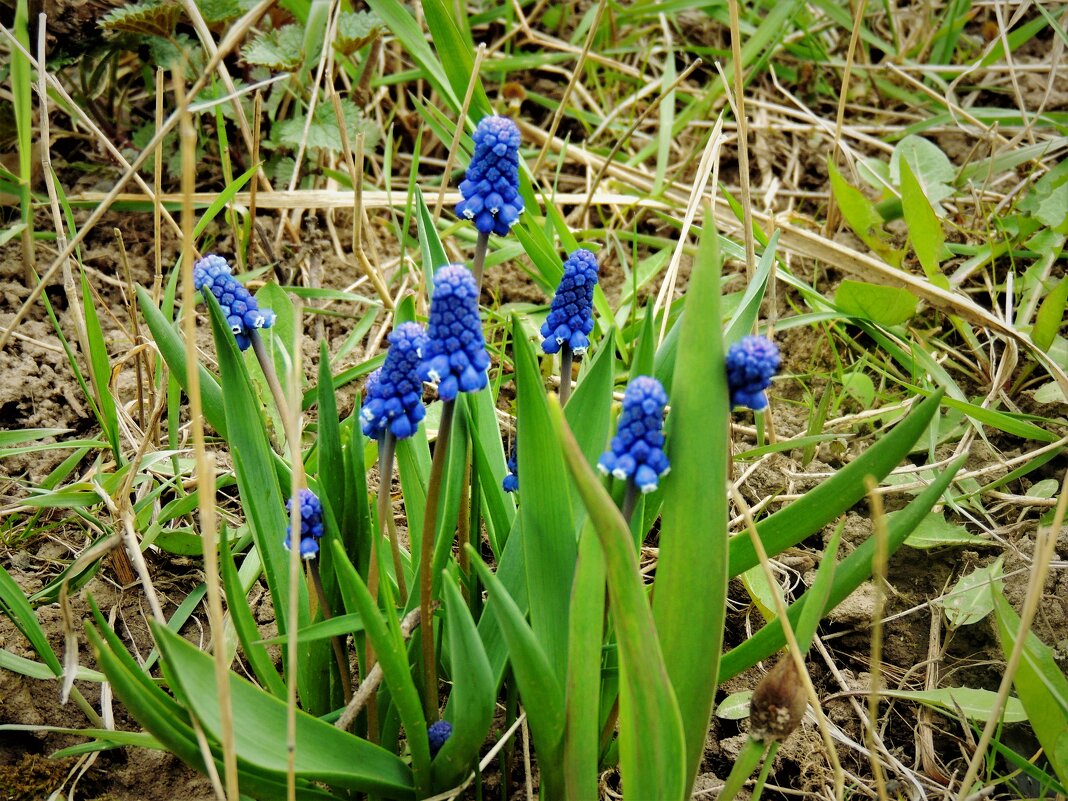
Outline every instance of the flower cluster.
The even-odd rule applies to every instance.
[[[245,351],[251,343],[249,335],[251,330],[272,327],[276,316],[272,310],[259,308],[257,301],[242,284],[232,277],[230,267],[226,260],[216,255],[208,255],[197,261],[193,269],[194,285],[196,289],[205,292],[211,292],[217,299],[240,349]]]
[[[486,371],[491,361],[486,352],[478,306],[478,288],[470,271],[464,265],[452,264],[439,269],[434,278],[434,292],[430,308],[427,338],[420,350],[421,362],[418,369],[419,378],[437,383],[439,398],[444,401],[453,401],[459,392],[471,392],[480,390],[488,384]]]
[[[453,729],[452,725],[448,721],[440,720],[428,726],[427,732],[429,741],[429,747],[431,759],[437,754],[451,736]]]
[[[567,346],[577,355],[583,354],[589,345],[588,335],[593,329],[592,305],[594,288],[598,281],[598,264],[595,254],[585,249],[578,249],[571,254],[563,266],[563,276],[552,301],[549,315],[541,328],[543,352],[554,355],[563,346]]]
[[[305,488],[301,490],[299,495],[300,513],[300,556],[305,559],[313,559],[319,551],[319,540],[323,534],[322,504],[318,497],[310,490]],[[289,550],[291,546],[292,525],[289,526],[284,543],[285,548]],[[287,512],[292,514],[292,497],[286,503]]]
[[[427,339],[422,327],[415,323],[402,323],[389,336],[390,345],[383,366],[367,380],[367,398],[361,412],[362,429],[365,436],[378,438],[388,429],[398,440],[413,436],[425,414],[425,408],[422,402],[422,385],[417,373],[420,359],[419,352]]]
[[[457,215],[472,220],[480,233],[506,235],[525,206],[519,191],[519,179],[518,175],[520,134],[514,122],[505,116],[488,116],[481,120],[473,135],[475,150],[464,180],[459,187],[463,199],[456,207]]]
[[[644,494],[656,490],[659,478],[669,471],[669,462],[664,452],[663,417],[667,396],[660,382],[648,376],[638,376],[629,383],[625,392],[616,435],[612,439],[610,449],[601,456],[597,467],[605,474],[611,474],[617,478],[631,480]]]
[[[511,451],[507,461],[507,468],[509,472],[502,480],[502,488],[505,492],[512,493],[517,491],[519,486],[518,477],[518,466],[517,459],[516,446],[514,442]]]
[[[761,336],[746,336],[729,348],[726,357],[726,364],[731,406],[745,406],[757,411],[764,409],[768,402],[765,391],[770,385],[772,377],[777,373],[780,365],[780,353],[778,348],[771,340]]]

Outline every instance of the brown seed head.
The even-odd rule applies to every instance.
[[[750,705],[750,737],[767,742],[784,742],[799,725],[807,708],[806,694],[793,659],[787,653],[768,673],[755,688]]]

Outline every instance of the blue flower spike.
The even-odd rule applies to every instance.
[[[578,249],[571,254],[563,266],[563,276],[552,301],[549,315],[541,328],[543,351],[547,354],[555,354],[565,345],[569,346],[574,354],[582,355],[589,346],[588,334],[593,330],[593,300],[594,288],[598,281],[598,264],[596,256],[587,249]]]
[[[315,558],[319,550],[319,541],[323,534],[322,503],[312,490],[306,489],[301,490],[299,495],[300,513],[300,554],[303,559],[308,560]],[[291,546],[291,524],[284,539],[284,546],[288,551]],[[292,497],[286,503],[287,513],[292,514]]]
[[[472,220],[479,233],[506,235],[523,210],[524,202],[519,192],[519,155],[520,133],[513,120],[502,116],[487,116],[480,121],[473,134],[475,149],[464,180],[459,187],[463,199],[456,207],[457,216]]]
[[[621,480],[629,480],[645,494],[658,489],[659,478],[669,472],[670,466],[664,451],[663,419],[667,396],[660,382],[648,376],[638,376],[629,383],[625,392],[616,434],[611,441],[610,449],[601,456],[597,465],[602,473],[612,475]]]
[[[424,345],[426,337],[422,327],[415,323],[409,322],[397,326],[389,336],[390,345],[383,366],[369,377],[367,383],[367,397],[361,412],[362,432],[369,437],[380,438],[387,430],[398,439],[405,439],[415,434],[425,414],[422,398],[422,383],[418,374],[420,348]]]
[[[427,338],[420,350],[419,378],[437,384],[439,398],[446,402],[454,400],[459,392],[473,392],[483,389],[488,384],[487,371],[490,361],[485,346],[478,306],[478,290],[473,275],[464,265],[452,264],[439,268],[434,278],[434,292],[430,308]]]
[[[509,472],[502,480],[502,488],[505,492],[512,493],[516,492],[519,488],[518,475],[518,468],[517,459],[516,446],[514,442],[511,451],[507,461],[507,468]]]
[[[245,287],[232,277],[230,265],[224,258],[213,254],[205,256],[195,263],[193,268],[194,286],[197,290],[213,294],[218,301],[239,347],[243,352],[251,345],[250,332],[257,329],[268,328],[274,324],[275,313],[269,309],[259,307],[257,301]]]
[[[769,387],[773,377],[779,370],[781,359],[778,347],[768,338],[761,336],[747,336],[729,347],[726,357],[726,363],[731,405],[748,407],[757,412],[767,407],[768,401],[765,390]]]
[[[439,720],[429,726],[427,730],[430,754],[431,758],[435,757],[445,743],[450,737],[453,731],[452,725],[447,721]]]

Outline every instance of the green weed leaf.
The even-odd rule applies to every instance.
[[[855,281],[847,279],[842,281],[835,293],[835,303],[843,313],[872,321],[884,326],[893,326],[908,321],[916,312],[917,300],[913,294],[902,288]]]

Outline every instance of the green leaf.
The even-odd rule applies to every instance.
[[[243,652],[258,681],[270,692],[278,698],[286,698],[286,687],[274,666],[273,660],[259,640],[259,632],[247,598],[239,578],[229,540],[224,539],[221,550],[220,569],[230,617]]]
[[[906,168],[911,171],[922,187],[922,192],[931,206],[937,209],[941,201],[951,196],[955,190],[950,186],[956,177],[956,170],[944,152],[932,142],[920,136],[910,135],[905,137],[896,145],[890,161],[890,174],[892,182],[904,189]],[[901,168],[904,163],[908,165],[905,169]],[[903,204],[908,205],[903,195]]]
[[[457,26],[457,16],[455,7],[440,0],[422,0],[422,9],[444,73],[447,77],[454,95],[458,98],[464,97],[472,77],[474,62],[473,47],[469,37],[465,37]],[[474,76],[475,86],[470,105],[469,114],[476,120],[493,113],[493,108],[478,76]]]
[[[184,343],[175,326],[156,306],[150,294],[142,287],[138,285],[135,289],[142,314],[149,328],[156,345],[178,383],[183,389],[188,390],[188,376]],[[227,432],[222,393],[217,380],[203,366],[198,364],[199,379],[203,412],[207,422],[225,439]]]
[[[349,11],[342,11],[338,18],[337,29],[334,46],[336,50],[344,55],[351,55],[379,36],[382,22],[374,12],[366,11],[353,12]]]
[[[880,690],[880,696],[919,702],[951,715],[962,714],[969,719],[984,722],[989,719],[994,709],[997,693],[993,691],[966,687],[952,687],[920,691],[894,690]],[[1020,723],[1028,720],[1027,714],[1019,699],[1008,697],[1002,716],[1004,723]]]
[[[892,555],[938,500],[966,459],[963,455],[948,467],[898,515],[888,522],[888,552]],[[772,621],[740,645],[727,652],[721,660],[719,682],[723,683],[751,666],[775,653],[785,642],[780,621]],[[839,604],[871,575],[875,548],[875,538],[869,537],[836,567],[832,589],[818,617],[822,616]],[[747,569],[755,558],[748,537],[735,537],[731,544],[731,575],[738,574],[736,568]],[[818,600],[810,589],[789,607],[788,616],[797,631],[802,615],[808,617],[807,604]],[[767,524],[793,507],[788,508],[762,521],[756,526],[770,553],[778,552],[776,541],[780,539]],[[830,495],[812,496],[823,487],[829,487],[826,481],[793,505],[811,500],[815,509],[832,502]],[[802,527],[802,538],[810,533],[805,514],[795,519]],[[918,409],[911,414],[921,416],[912,422],[927,421],[931,418]],[[776,524],[791,525],[789,516],[779,518]],[[840,471],[839,475],[864,458],[865,454]],[[859,498],[849,501],[837,514],[853,505]],[[890,436],[910,422],[907,417]],[[914,433],[913,441],[925,428],[925,423]],[[862,471],[858,474],[862,477],[868,472]],[[938,407],[929,407],[925,413]]]
[[[298,709],[297,724],[296,774],[299,778],[323,782],[333,787],[399,798],[413,798],[412,772],[405,763],[385,749],[342,731]],[[233,719],[238,723],[233,730],[238,758],[257,769],[284,777],[288,758],[286,748],[287,706],[285,702],[266,693],[233,673],[229,673]],[[163,627],[153,624],[153,631],[164,657],[165,674],[170,685],[191,709],[207,733],[219,739],[221,724],[213,657]]]
[[[883,219],[871,201],[859,190],[849,184],[832,162],[828,159],[828,167],[832,191],[842,215],[857,236],[873,251],[893,266],[900,266],[903,253],[894,249],[889,243],[887,234],[882,229]]]
[[[1068,783],[1068,754],[1065,750],[1064,734],[1068,729],[1068,680],[1058,668],[1051,649],[1042,643],[1030,630],[1024,642],[1021,661],[1013,678],[1015,687],[1031,727],[1051,762],[1061,783]],[[1020,619],[997,587],[991,587],[1001,648],[1007,660],[1020,634]]]
[[[929,549],[956,546],[967,546],[990,545],[991,543],[976,535],[969,532],[964,526],[948,522],[942,513],[933,512],[925,517],[916,527],[913,533],[908,538],[905,544],[917,549]],[[887,515],[888,520],[892,520],[895,515],[901,514],[903,510],[898,510]]]
[[[1065,311],[1068,306],[1068,277],[1062,279],[1046,296],[1037,311],[1031,337],[1036,346],[1043,351],[1049,352],[1059,330],[1065,324]]]
[[[339,589],[349,612],[359,612],[364,623],[364,629],[372,643],[394,703],[404,726],[412,760],[412,774],[417,795],[424,797],[430,791],[430,759],[427,726],[420,697],[411,674],[405,643],[390,602],[383,616],[362,579],[348,559],[339,541],[335,540],[332,544]],[[383,581],[381,588],[388,595],[388,585]],[[355,754],[350,759],[355,762]]]
[[[977,569],[960,579],[941,601],[947,620],[952,627],[971,625],[980,621],[993,611],[993,603],[990,586],[998,587],[1002,586],[1003,557],[999,557],[987,567]]]
[[[775,255],[781,229],[775,229],[760,258],[752,279],[747,285],[738,307],[727,324],[723,338],[724,343],[727,348],[751,332],[759,315],[759,311],[764,297],[768,281],[775,264]]]
[[[949,285],[941,271],[940,263],[945,251],[945,240],[941,224],[911,168],[907,159],[902,159],[900,166],[902,203],[904,216],[917,257],[927,277],[935,283],[945,288]]]
[[[598,758],[599,754],[602,645],[604,632],[605,568],[603,554],[592,524],[587,522],[579,541],[579,552],[569,614],[569,650],[566,683],[566,717],[563,761],[564,779],[568,799],[598,798]]]
[[[844,529],[844,518],[841,518],[822,555],[815,579],[809,590],[810,598],[799,617],[794,633],[802,653],[807,653],[818,628],[818,624],[834,586],[834,580],[838,569],[837,556],[842,533]]]
[[[568,608],[577,551],[574,522],[570,504],[570,492],[561,455],[557,449],[544,447],[553,437],[553,427],[545,392],[531,344],[524,333],[518,318],[513,318],[514,358],[517,376],[517,453],[520,498],[519,516],[524,532],[536,532],[536,536],[524,537],[524,542],[531,625],[551,664],[557,681],[563,682],[567,655]]]
[[[26,598],[22,591],[6,570],[0,567],[0,609],[29,642],[37,654],[52,672],[55,677],[63,674],[63,667],[48,641],[46,636]]]
[[[493,572],[485,565],[477,551],[468,544],[472,567],[479,573],[489,592],[491,602],[487,607],[487,613],[492,609],[507,647],[513,674],[522,697],[541,764],[546,766],[542,776],[554,777],[552,766],[559,764],[558,758],[564,727],[564,694],[545,652],[509,591]]]
[[[621,776],[630,797],[669,800],[687,798],[692,775],[687,766],[686,742],[678,703],[660,645],[662,634],[658,634],[643,586],[637,558],[629,527],[581,452],[558,406],[554,406],[560,441],[568,467],[589,514],[603,552],[610,602],[610,613],[617,633],[620,669],[619,736]],[[699,712],[707,731],[711,703]],[[692,618],[686,633],[692,637],[698,630]],[[722,493],[704,493],[709,496],[724,497]],[[696,287],[690,283],[691,298]]]
[[[729,432],[730,410],[726,374],[723,369],[724,347],[720,332],[720,272],[722,264],[715,227],[705,222],[688,289],[670,400],[668,456],[673,470],[663,481],[664,498],[653,608],[660,643],[685,732],[685,779],[683,795],[687,797],[696,775],[711,714],[722,643],[728,584],[728,513],[726,492],[710,492],[709,487],[726,487]]]
[[[730,694],[715,708],[715,716],[725,720],[741,720],[747,718],[750,713],[750,703],[753,691],[747,690]]]
[[[415,191],[419,242],[422,259],[422,265],[426,280],[428,290],[432,295],[433,287],[433,276],[438,268],[446,265],[451,262],[441,242],[432,214],[426,203],[422,190],[417,186]]]
[[[333,105],[324,102],[317,104],[305,138],[306,116],[301,112],[288,119],[275,123],[272,129],[272,139],[280,145],[296,150],[303,140],[307,148],[325,150],[334,153],[342,153],[343,145],[341,135]],[[350,143],[355,141],[360,132],[365,135],[365,148],[369,151],[378,143],[381,133],[376,123],[365,117],[355,103],[347,98],[340,100]]]
[[[93,387],[100,415],[100,423],[111,445],[113,453],[120,464],[123,460],[118,437],[118,420],[115,396],[110,386],[111,370],[107,347],[86,275],[82,271],[81,278],[83,307],[85,320],[86,334],[90,351],[88,355]]]
[[[913,294],[902,288],[868,283],[846,279],[842,281],[835,293],[835,303],[842,312],[848,315],[870,320],[884,326],[893,326],[906,322],[916,313],[917,299]]]
[[[182,7],[179,3],[159,2],[139,2],[120,6],[109,11],[98,23],[102,29],[144,36],[156,36],[167,38],[173,36],[176,24],[182,15]]]
[[[867,374],[858,371],[848,373],[843,376],[842,385],[843,390],[857,400],[862,407],[866,409],[873,408],[875,397],[875,388],[872,380]]]
[[[495,710],[496,686],[487,657],[470,612],[454,580],[446,576],[441,587],[446,616],[445,638],[448,654],[452,688],[444,717],[453,724],[453,732],[434,759],[433,766],[434,787],[451,787],[457,784],[477,761],[481,747],[492,723]]]
[[[242,58],[247,64],[263,66],[275,71],[288,71],[299,67],[304,57],[303,49],[304,31],[303,26],[295,24],[288,24],[256,36],[251,43],[242,49]]]

